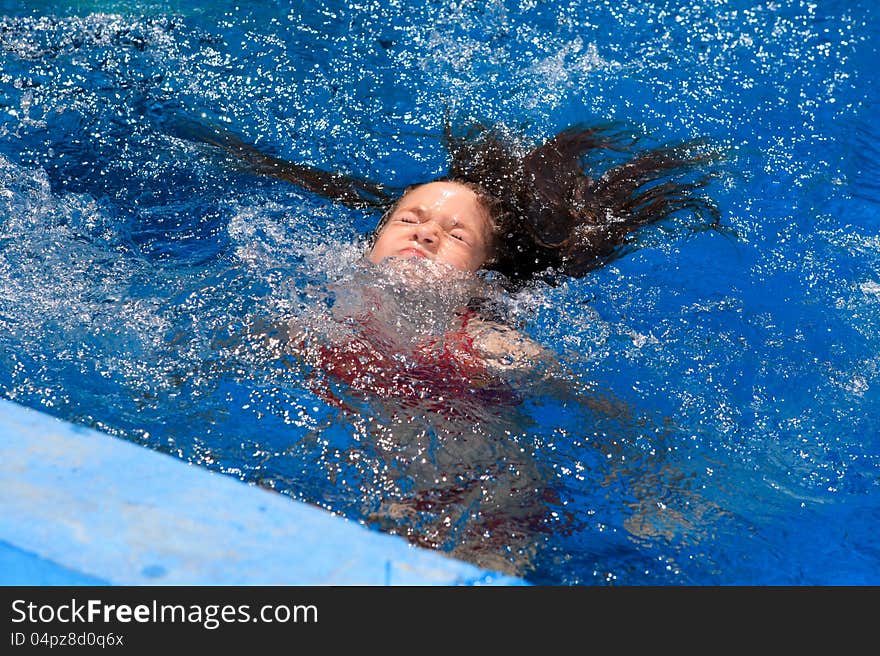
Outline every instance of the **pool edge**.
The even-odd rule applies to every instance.
[[[0,522],[0,585],[338,585],[528,585],[521,579],[483,569],[429,550],[413,546],[400,537],[382,534],[315,507],[97,431],[72,424],[0,398],[0,498],[4,499]]]

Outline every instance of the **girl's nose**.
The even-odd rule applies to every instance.
[[[417,226],[415,235],[418,241],[423,244],[434,246],[439,243],[439,226],[433,221],[424,221]]]

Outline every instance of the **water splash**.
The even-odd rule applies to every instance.
[[[512,546],[515,558],[485,561],[545,581],[569,583],[835,581],[854,574],[826,553],[791,541],[806,530],[845,553],[869,553],[876,543],[848,521],[876,511],[878,348],[876,194],[876,21],[865,3],[601,2],[357,3],[328,1],[277,13],[224,1],[200,10],[168,3],[92,3],[96,12],[30,12],[3,4],[0,34],[0,317],[3,395],[265,486],[473,560],[503,544],[508,530],[535,538]],[[432,421],[424,407],[404,411],[347,398],[364,412],[347,415],[308,385],[311,372],[263,346],[254,327],[335,306],[340,312],[365,300],[339,286],[353,282],[392,301],[404,335],[439,333],[464,290],[453,287],[434,297],[406,291],[406,272],[376,277],[362,269],[363,239],[378,217],[334,207],[298,190],[234,170],[221,154],[178,139],[166,123],[173,114],[223,124],[267,151],[292,160],[402,185],[439,175],[447,163],[438,138],[446,105],[462,120],[504,121],[535,142],[572,122],[620,119],[651,134],[647,142],[705,135],[729,147],[728,178],[712,189],[735,236],[651,229],[635,252],[582,280],[490,297],[499,314],[559,355],[559,370],[522,392],[517,410],[475,426]],[[549,495],[517,515],[500,497],[526,480]],[[468,521],[468,502],[492,496],[479,520]],[[738,555],[757,543],[769,556],[746,563]],[[489,527],[493,508],[507,523],[504,530]]]

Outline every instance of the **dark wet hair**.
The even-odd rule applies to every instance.
[[[521,155],[513,139],[496,130],[477,127],[457,136],[447,127],[445,138],[451,159],[447,180],[471,183],[483,189],[493,202],[487,207],[496,224],[497,241],[491,267],[515,282],[540,276],[553,281],[558,275],[580,277],[617,257],[633,246],[632,235],[642,227],[683,213],[696,217],[702,226],[717,226],[721,217],[712,200],[700,193],[714,175],[705,169],[720,157],[701,140],[637,151],[637,139],[612,126],[573,126]],[[604,162],[615,155],[623,161],[603,167]]]
[[[447,175],[424,182],[447,181],[464,184],[474,190],[495,224],[493,255],[483,267],[500,273],[514,285],[539,277],[554,283],[560,276],[581,277],[635,247],[634,236],[644,226],[682,215],[694,218],[698,227],[716,227],[721,219],[715,203],[702,192],[715,173],[710,169],[719,159],[719,153],[700,140],[639,150],[637,137],[614,125],[571,126],[531,150],[523,148],[518,139],[499,129],[475,125],[456,135],[448,121],[442,138],[451,158]],[[244,163],[250,172],[283,179],[352,208],[373,208],[384,212],[376,230],[380,230],[404,191],[364,179],[293,163],[261,152],[233,134],[190,121],[178,122],[174,133],[189,139],[218,146]]]

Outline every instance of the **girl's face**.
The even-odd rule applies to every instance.
[[[464,185],[452,182],[432,182],[413,188],[399,200],[392,213],[379,232],[368,257],[371,262],[378,263],[389,257],[405,258],[423,257],[450,265],[462,271],[476,271],[489,259],[492,245],[492,220],[475,192]]]

